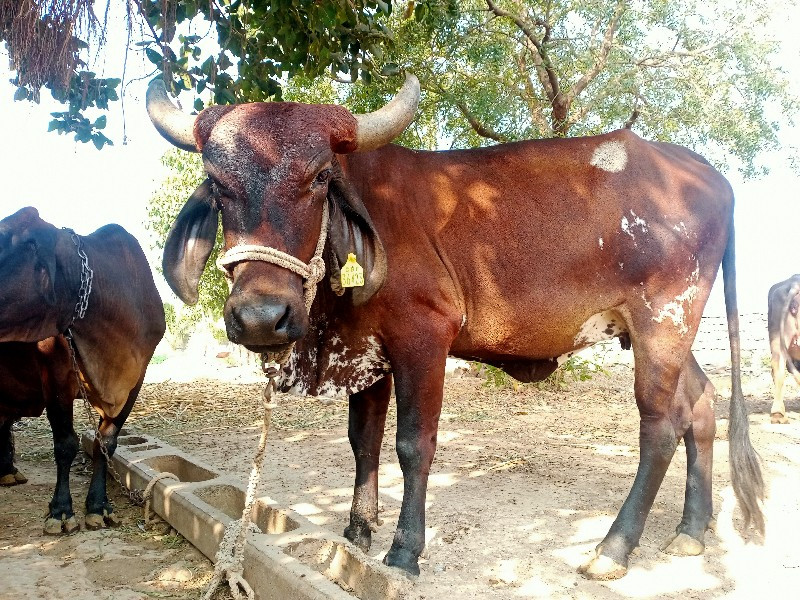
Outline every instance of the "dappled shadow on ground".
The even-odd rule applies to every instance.
[[[427,548],[421,563],[422,575],[409,589],[408,599],[473,598],[709,598],[750,597],[770,581],[800,580],[800,561],[787,532],[797,531],[800,521],[797,501],[800,424],[795,417],[789,426],[770,426],[767,413],[760,410],[770,393],[749,394],[754,413],[750,421],[753,440],[763,459],[771,493],[766,505],[768,530],[765,541],[748,532],[744,540],[736,530],[742,525],[730,486],[726,436],[727,398],[720,397],[716,412],[720,425],[715,447],[714,489],[718,531],[706,534],[707,550],[702,557],[675,558],[657,550],[681,519],[686,463],[683,447],[679,447],[649,518],[638,554],[632,557],[628,576],[616,582],[601,583],[586,581],[574,571],[605,534],[629,490],[638,460],[638,417],[632,395],[633,378],[629,367],[619,367],[590,381],[573,383],[565,390],[488,388],[477,378],[448,379],[438,449],[429,484],[427,522]],[[311,399],[283,398],[275,412],[262,485],[263,492],[337,534],[347,525],[352,493],[353,461],[346,433],[346,404],[323,405]],[[131,428],[140,427],[224,471],[246,479],[258,435],[258,384],[223,383],[206,380],[167,389],[163,383],[144,387],[140,412],[132,416]],[[391,411],[383,444],[380,476],[381,526],[375,534],[369,555],[379,560],[390,547],[402,497],[402,477],[393,448],[395,416]],[[170,395],[181,400],[161,406]],[[724,395],[726,382],[714,382]]]
[[[437,453],[430,478],[427,519],[427,548],[421,563],[422,575],[407,589],[408,600],[550,598],[751,598],[775,582],[800,584],[800,557],[792,539],[799,526],[800,419],[790,411],[790,425],[770,425],[768,413],[771,394],[767,386],[746,382],[753,442],[763,458],[770,494],[766,504],[767,536],[763,540],[749,532],[742,538],[728,471],[726,425],[729,382],[725,373],[711,374],[720,394],[717,404],[718,438],[715,442],[714,497],[717,531],[706,534],[707,552],[701,557],[675,558],[657,550],[681,519],[686,461],[680,445],[650,516],[637,554],[632,556],[628,575],[617,582],[589,582],[574,572],[605,534],[629,490],[638,460],[638,417],[632,395],[633,381],[630,366],[616,366],[586,382],[571,382],[565,390],[525,386],[517,390],[488,387],[475,377],[448,378]],[[283,397],[274,413],[261,491],[339,535],[347,524],[353,485],[353,461],[347,438],[346,403],[324,405],[315,400]],[[146,384],[127,427],[159,437],[218,469],[246,480],[259,432],[261,383],[252,378],[199,379],[165,380]],[[53,540],[42,540],[40,517],[50,496],[55,472],[46,421],[41,419],[17,434],[23,468],[33,465],[36,476],[29,485],[0,490],[2,554],[0,569],[6,572]],[[379,560],[390,547],[402,497],[402,477],[393,447],[395,414],[391,409],[383,446],[380,474],[381,519],[369,555]],[[97,581],[106,581],[109,590],[123,589],[104,572],[123,574],[159,594],[158,570],[115,563],[114,551],[99,546],[88,574],[59,570],[66,577],[77,577],[88,590],[99,590]],[[143,543],[133,529],[122,539],[128,552],[144,556],[154,548],[132,549]],[[82,503],[86,476],[78,469],[75,488],[76,507]],[[208,563],[200,561],[194,571],[207,573]],[[139,508],[128,520],[136,527]],[[56,553],[60,560],[75,561],[74,557]],[[111,533],[90,533],[107,541]]]

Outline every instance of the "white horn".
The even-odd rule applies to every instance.
[[[146,96],[146,106],[149,117],[157,130],[164,138],[177,147],[190,152],[199,152],[194,137],[194,127],[195,117],[184,113],[174,106],[168,95],[164,82],[160,79],[155,79],[149,84]]]
[[[420,86],[417,77],[410,73],[406,73],[406,78],[402,87],[391,101],[381,108],[370,113],[354,115],[358,123],[356,152],[364,152],[378,148],[390,142],[402,133],[415,117],[420,95]]]

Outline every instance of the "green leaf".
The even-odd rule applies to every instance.
[[[13,97],[14,101],[20,101],[24,100],[28,97],[28,93],[27,89],[23,87],[19,87],[15,92]]]
[[[94,127],[97,129],[103,129],[105,128],[107,123],[107,119],[106,115],[103,115],[96,119],[94,123]]]
[[[156,65],[160,65],[162,63],[163,59],[162,55],[157,52],[151,48],[147,48],[145,51],[147,57],[150,62]]]
[[[196,98],[194,102],[194,109],[198,112],[202,111],[204,108],[204,103],[202,99],[198,98]]]

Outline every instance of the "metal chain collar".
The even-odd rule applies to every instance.
[[[81,266],[79,296],[74,311],[70,326],[78,319],[84,318],[87,309],[93,281],[93,270],[89,266],[88,257],[83,249],[81,237],[73,230],[65,227],[64,230],[70,233],[73,242],[77,249],[78,255],[81,261]]]

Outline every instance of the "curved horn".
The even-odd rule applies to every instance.
[[[164,138],[177,147],[190,152],[199,152],[194,137],[194,127],[195,117],[184,113],[174,106],[169,97],[163,80],[155,79],[149,84],[146,96],[146,106],[149,117],[157,130]]]
[[[420,95],[420,86],[417,77],[410,73],[406,73],[406,78],[402,87],[391,101],[381,108],[370,113],[353,115],[356,119],[358,124],[357,133],[357,152],[369,151],[380,147],[390,142],[403,132],[415,117]]]

